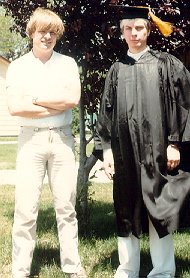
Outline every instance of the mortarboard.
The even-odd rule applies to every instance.
[[[148,20],[149,18],[148,13],[149,15],[149,11],[148,9],[144,7],[140,7],[124,6],[123,8],[122,19],[130,19],[141,18],[146,19]]]
[[[150,7],[136,6],[119,6],[122,7],[123,12],[122,13],[122,19],[131,19],[140,18],[147,19],[148,21],[149,17],[150,17],[152,21],[156,24],[161,33],[166,37],[167,37],[173,32],[173,28],[172,27],[173,23],[163,21],[159,18],[153,14]],[[116,4],[115,6],[117,6]]]

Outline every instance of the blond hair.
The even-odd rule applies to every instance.
[[[56,32],[57,40],[59,40],[62,36],[65,30],[65,28],[63,22],[59,16],[51,10],[42,8],[40,8],[40,7],[36,9],[31,16],[29,22],[27,23],[26,30],[26,31],[30,38],[31,36],[38,28],[45,31],[52,31]]]
[[[145,26],[148,31],[150,31],[150,21],[146,19],[142,18],[137,18],[133,19],[122,19],[120,22],[120,29],[122,34],[124,30],[124,26],[128,23],[132,21],[141,19],[145,22]]]

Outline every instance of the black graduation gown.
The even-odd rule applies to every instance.
[[[125,61],[114,63],[107,74],[98,120],[97,129],[103,148],[107,148],[110,144],[113,152],[115,168],[113,195],[119,236],[128,236],[133,233],[137,238],[144,232],[148,231],[148,215],[161,238],[179,228],[181,222],[183,226],[190,226],[190,208],[189,204],[190,180],[190,159],[185,155],[190,149],[187,142],[185,151],[181,147],[181,162],[179,167],[171,172],[167,172],[166,163],[166,150],[169,143],[181,142],[190,141],[190,131],[188,119],[188,112],[190,105],[190,74],[180,61],[170,54],[153,51],[148,51],[137,61],[127,55]]]

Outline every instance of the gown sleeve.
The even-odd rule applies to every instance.
[[[106,77],[103,95],[102,96],[100,107],[98,118],[97,127],[97,135],[99,138],[101,142],[102,149],[106,149],[111,148],[111,132],[112,118],[114,106],[114,102],[116,93],[117,85],[118,65],[118,61],[111,66],[111,67]]]
[[[166,121],[168,136],[168,142],[175,142],[190,141],[190,125],[189,127],[190,119],[189,111],[190,107],[190,74],[183,64],[183,63],[173,56],[169,54],[164,54],[165,58],[161,57],[161,78],[162,82],[161,83],[163,87],[161,90],[163,93],[163,99],[165,111],[164,112],[166,116]]]

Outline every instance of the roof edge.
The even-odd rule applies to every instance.
[[[10,61],[5,58],[1,56],[0,57],[0,61],[7,65],[11,64],[10,63]]]

